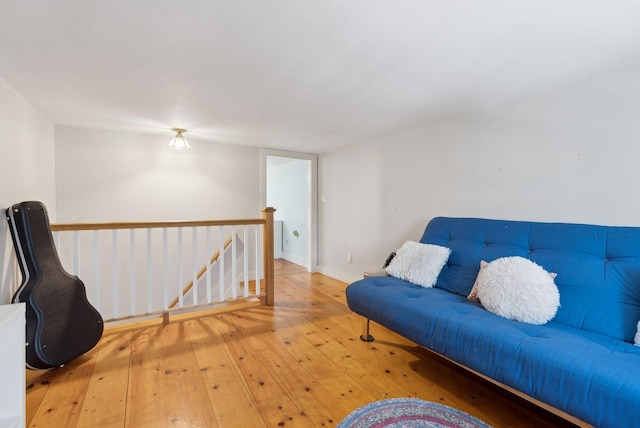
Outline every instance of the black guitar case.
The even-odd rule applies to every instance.
[[[101,316],[87,299],[84,283],[77,277],[70,275],[62,267],[55,247],[45,206],[40,202],[29,201],[17,204],[7,209],[7,218],[22,276],[22,283],[12,298],[14,303],[22,302],[26,303],[26,366],[31,369],[48,369],[65,364],[92,349],[101,338],[103,330],[103,321]]]

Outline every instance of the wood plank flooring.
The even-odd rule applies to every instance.
[[[375,343],[360,342],[361,318],[349,311],[345,302],[345,284],[319,274],[310,274],[294,264],[276,261],[276,303],[274,307],[263,307],[175,322],[168,325],[106,331],[101,341],[92,351],[63,367],[48,371],[27,371],[27,427],[333,427],[351,411],[364,404],[384,398],[412,396],[452,406],[476,416],[496,427],[559,427],[573,425],[475,376],[377,324],[372,324]]]

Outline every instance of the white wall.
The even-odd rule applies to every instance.
[[[0,77],[0,152],[0,170],[3,184],[0,188],[0,208],[4,210],[13,204],[27,200],[38,200],[43,202],[48,210],[51,220],[55,220],[56,210],[54,144],[54,126],[4,80]],[[16,271],[15,255],[3,211],[3,218],[0,222],[0,261],[1,265],[0,296],[0,304],[9,303],[13,292],[21,280],[20,272]]]
[[[267,206],[276,207],[275,218],[283,221],[283,258],[303,266],[307,266],[307,250],[309,239],[307,235],[309,218],[309,199],[310,161],[297,159],[287,159],[283,163],[282,158],[275,158],[270,155],[267,159]],[[298,231],[298,237],[294,237],[294,231]]]
[[[199,220],[212,219],[262,218],[259,185],[259,149],[221,144],[201,143],[195,138],[188,138],[193,150],[187,151],[172,151],[166,147],[172,134],[168,133],[166,138],[128,133],[56,126],[56,175],[59,223],[88,222]],[[109,296],[113,280],[111,239],[110,234],[101,234],[99,273],[93,272],[91,256],[92,235],[80,235],[80,268],[78,274],[87,287],[89,298],[107,319],[116,315]],[[197,259],[193,262],[191,230],[184,230],[183,279],[179,279],[176,229],[169,232],[169,259],[173,261],[168,269],[169,302],[191,279],[193,265],[198,269],[205,265],[211,254],[207,254],[203,230],[198,239]],[[130,291],[129,237],[120,233],[118,239],[120,265],[117,271],[120,302],[118,316],[129,310]],[[135,266],[137,305],[136,310],[144,312],[147,279],[145,242],[146,234],[136,236]],[[161,254],[161,235],[153,235],[153,281],[158,287],[162,287]],[[60,256],[66,269],[71,271],[73,264],[71,238],[67,237],[65,241],[61,241]],[[213,253],[217,248],[219,228],[212,231]],[[254,233],[250,232],[247,248],[255,248]],[[250,275],[256,269],[254,256],[249,258]],[[225,227],[222,240],[230,236],[230,230]],[[96,273],[101,287],[94,285]],[[156,302],[163,295],[158,291],[155,295]],[[237,231],[243,240],[243,229]]]
[[[379,268],[388,254],[407,240],[418,240],[429,219],[439,215],[623,225],[640,225],[640,200],[637,189],[640,182],[640,73],[629,72],[605,77],[492,108],[406,130],[320,156],[320,195],[326,198],[320,205],[320,270],[347,281],[361,277],[362,271]],[[346,252],[353,252],[353,264],[346,263]]]
[[[200,142],[186,134],[193,148],[189,151],[171,151],[166,146],[171,136],[168,131],[166,138],[145,135],[57,126],[56,131],[56,177],[58,204],[58,222],[160,221],[241,218],[261,218],[259,202],[259,149],[231,145]]]

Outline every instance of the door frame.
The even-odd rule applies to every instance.
[[[318,180],[317,176],[318,170],[318,155],[314,154],[262,148],[260,151],[260,206],[265,208],[267,196],[267,157],[269,156],[290,158],[306,160],[310,161],[309,200],[308,199],[309,216],[307,224],[307,233],[310,238],[308,241],[307,256],[307,271],[312,273],[317,272],[318,266],[318,208],[317,199]]]

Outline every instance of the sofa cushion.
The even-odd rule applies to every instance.
[[[449,256],[450,252],[448,248],[436,245],[407,241],[403,245],[397,252],[395,256],[387,267],[386,272],[391,276],[425,287],[433,287],[439,275]]]
[[[547,272],[543,268],[531,261],[518,256],[498,258],[490,263],[481,260],[481,267],[474,285],[467,299],[479,301],[488,311],[512,320],[541,325],[552,319],[556,314],[559,304],[559,292],[554,282],[555,274]]]
[[[533,261],[549,272],[556,272],[558,276],[555,281],[560,293],[560,307],[553,321],[583,330],[602,334],[632,343],[637,330],[637,324],[640,319],[640,227],[603,226],[560,223],[541,223],[518,221],[438,217],[429,222],[420,242],[450,247],[452,252],[437,281],[435,286],[465,297],[469,294],[477,276],[481,260],[491,261],[504,256],[521,256]]]

